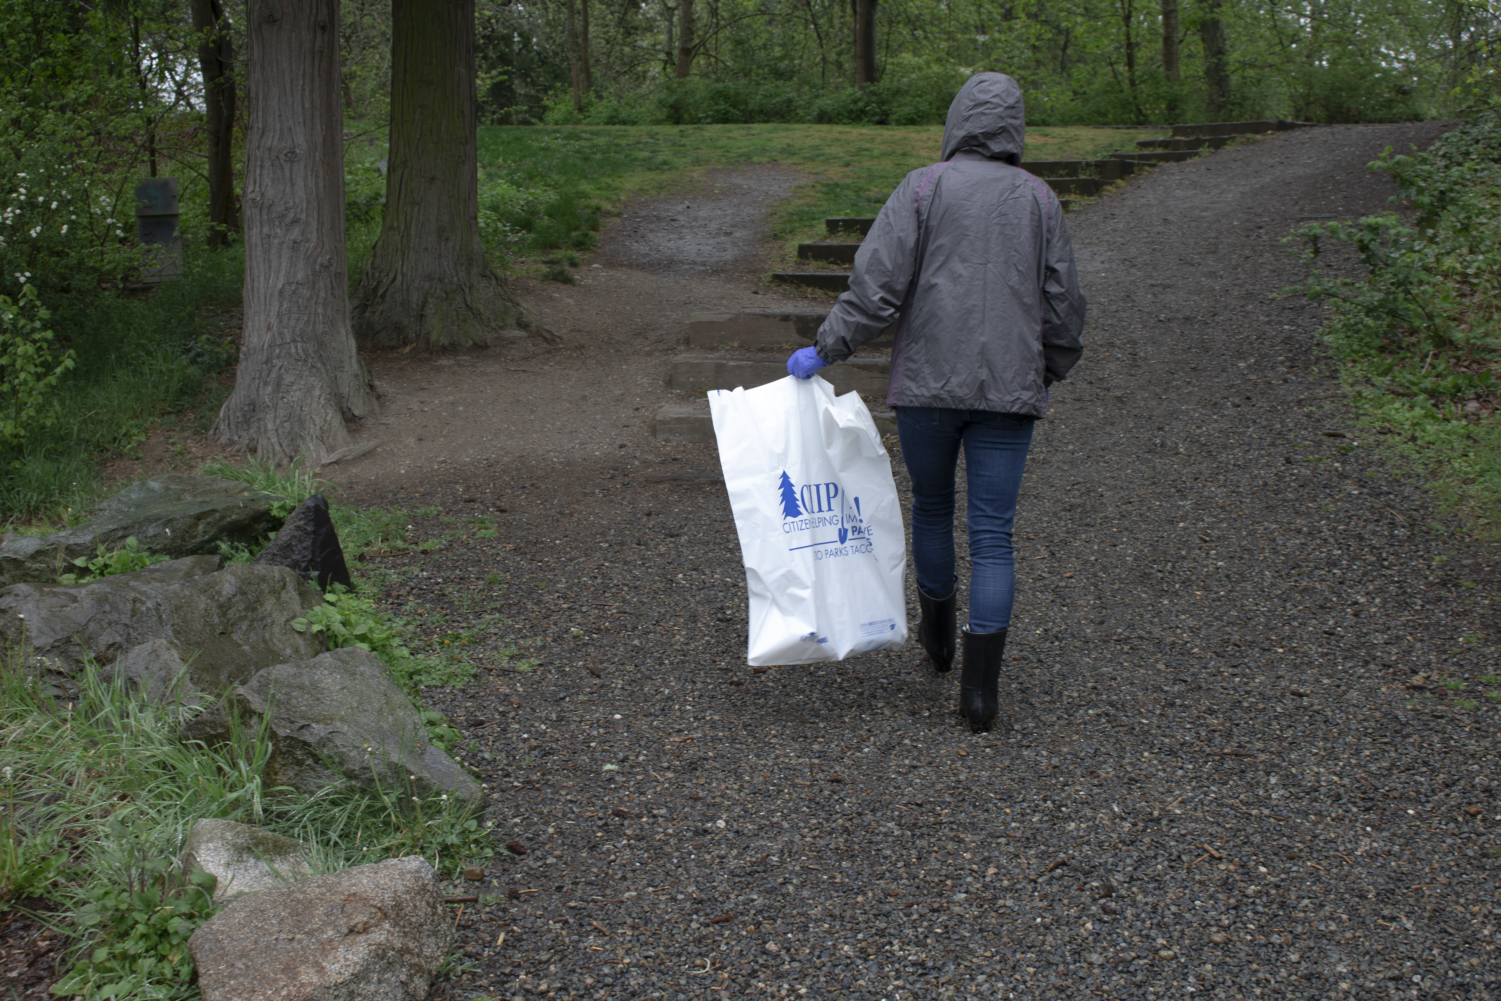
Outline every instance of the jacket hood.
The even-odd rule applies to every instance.
[[[1004,160],[1014,165],[1020,163],[1024,144],[1024,103],[1019,85],[1009,75],[985,71],[970,78],[952,102],[947,114],[941,160],[948,161],[961,150],[973,149],[988,157]]]

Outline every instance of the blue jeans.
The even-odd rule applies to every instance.
[[[929,597],[942,598],[952,593],[956,582],[954,532],[956,465],[961,444],[966,456],[968,501],[967,520],[972,573],[969,597],[969,625],[971,632],[984,633],[1009,628],[1015,592],[1015,573],[1012,535],[1018,495],[1035,422],[1031,416],[940,408],[899,407],[897,422],[902,451],[912,483],[912,549],[918,584]]]

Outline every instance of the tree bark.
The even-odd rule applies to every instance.
[[[575,9],[575,0],[566,0],[566,41],[570,70],[572,101],[575,112],[580,111],[582,106],[582,91]]]
[[[862,90],[877,82],[876,43],[876,16],[877,0],[854,0],[854,46],[855,82],[857,87]]]
[[[590,21],[589,0],[579,0],[580,28],[579,44],[581,89],[585,96],[592,95],[592,75],[590,53]]]
[[[694,19],[693,0],[679,0],[678,10],[679,18],[677,58],[675,73],[676,79],[687,79],[691,73],[694,51]]]
[[[1143,117],[1140,106],[1136,75],[1136,43],[1133,30],[1134,24],[1134,0],[1118,0],[1124,34],[1124,49],[1128,91],[1133,111],[1133,120],[1135,124],[1141,124]]]
[[[349,325],[348,311],[338,33],[340,21],[339,0],[304,0],[300,3],[248,0],[248,86],[253,97],[247,134],[247,170],[244,196],[245,256],[243,339],[235,389],[221,410],[214,432],[221,441],[277,463],[300,456],[317,465],[350,443],[345,422],[375,413],[376,405],[371,383],[359,359]]]
[[[235,201],[232,144],[237,95],[233,72],[233,49],[229,31],[229,23],[220,0],[191,0],[193,29],[199,38],[198,55],[204,86],[208,143],[207,174],[209,193],[209,223],[208,246],[213,250],[229,245],[230,234],[240,231],[239,214]]]
[[[353,328],[357,343],[369,347],[419,346],[429,350],[486,342],[493,330],[516,322],[518,309],[485,257],[478,226],[475,69],[474,0],[394,0],[392,7],[392,83],[387,191],[380,233],[355,296]]]
[[[1202,13],[1199,29],[1204,52],[1205,68],[1206,103],[1212,118],[1221,119],[1228,113],[1231,94],[1227,63],[1227,49],[1223,23],[1220,17],[1221,0],[1202,0]]]
[[[1165,75],[1169,82],[1176,85],[1180,82],[1179,25],[1178,0],[1161,0],[1162,52],[1162,62]]]

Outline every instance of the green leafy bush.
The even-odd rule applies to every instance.
[[[414,658],[399,639],[402,622],[385,614],[369,599],[334,583],[324,596],[324,604],[308,610],[305,616],[292,620],[292,627],[297,631],[320,637],[328,650],[357,647],[372,653],[388,665],[399,676],[413,674]]]
[[[411,624],[405,619],[384,612],[369,598],[334,584],[324,596],[325,603],[312,609],[291,623],[295,630],[320,637],[328,650],[357,646],[372,653],[389,667],[396,682],[410,693],[420,687],[461,684],[473,675],[473,668],[450,658],[420,658],[413,655],[406,645],[406,638],[412,634]]]
[[[66,585],[85,582],[107,576],[132,572],[168,560],[168,556],[140,551],[138,540],[133,536],[127,538],[121,548],[108,552],[103,544],[98,544],[96,557],[76,557],[70,564],[81,569],[83,573],[66,573],[58,577],[58,583]]]
[[[1416,215],[1413,224],[1390,212],[1349,223],[1312,224],[1297,231],[1311,278],[1303,293],[1332,303],[1332,316],[1325,334],[1360,409],[1404,455],[1416,462],[1444,498],[1487,532],[1501,531],[1501,409],[1501,147],[1501,116],[1493,113],[1442,137],[1429,151],[1409,156],[1386,152],[1373,166],[1391,175]],[[1324,266],[1324,250],[1331,241],[1351,246],[1366,269],[1364,277],[1348,278]]]
[[[23,444],[34,429],[52,427],[57,421],[57,405],[51,397],[63,375],[74,367],[77,356],[71,349],[58,356],[52,344],[56,335],[45,325],[51,314],[42,306],[33,285],[24,284],[17,301],[0,294],[0,444],[16,447]]]
[[[190,936],[216,911],[211,897],[217,878],[199,869],[184,878],[171,857],[149,856],[133,831],[118,819],[110,823],[113,841],[125,844],[129,856],[121,867],[124,885],[103,881],[86,889],[74,919],[88,942],[72,968],[52,988],[53,993],[103,999],[129,996],[156,985],[173,985],[178,996],[186,997],[194,966],[186,944]]]

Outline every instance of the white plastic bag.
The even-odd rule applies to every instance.
[[[749,597],[749,665],[795,664],[839,660],[854,654],[902,644],[907,636],[904,594],[905,536],[890,461],[870,414],[855,392],[836,397],[830,384],[818,376],[803,381],[790,377],[754,389],[710,392],[709,400],[724,476],[746,568]]]

